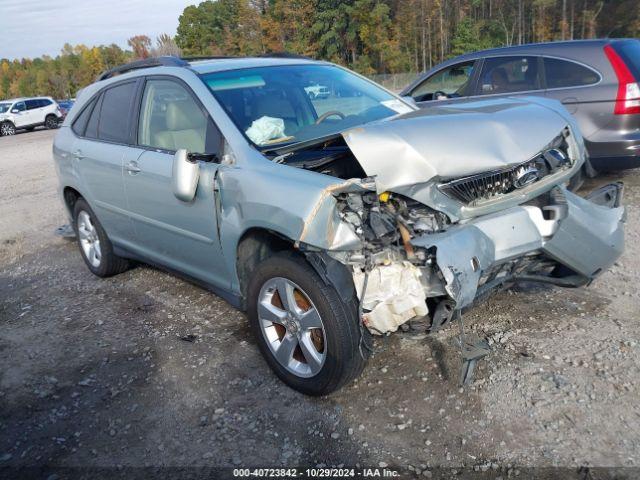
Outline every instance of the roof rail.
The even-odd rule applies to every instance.
[[[183,60],[189,62],[193,61],[210,60],[232,59],[236,58],[240,58],[241,57],[229,56],[182,56],[184,57],[179,57]]]
[[[284,58],[297,59],[314,60],[311,57],[294,53],[283,51],[278,52],[272,52],[259,55],[257,57],[272,58]]]
[[[159,57],[152,57],[132,62],[118,66],[104,72],[98,77],[97,81],[100,81],[135,70],[160,66],[168,66],[183,67],[188,66],[188,62],[180,58],[171,56],[163,56]]]

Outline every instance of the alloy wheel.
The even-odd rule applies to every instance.
[[[0,127],[0,134],[3,136],[10,136],[15,134],[15,128],[12,124],[8,123],[3,123]]]
[[[45,127],[49,129],[53,129],[57,127],[58,126],[58,122],[56,118],[49,116],[51,117],[47,117],[45,121]]]
[[[89,214],[84,211],[80,211],[77,220],[77,226],[79,241],[84,254],[91,265],[96,268],[100,266],[102,256],[98,234],[97,230],[94,225]]]
[[[324,324],[317,309],[306,293],[296,284],[290,280],[280,277],[276,277],[268,280],[261,289],[258,299],[257,311],[259,324],[263,335],[275,359],[290,372],[297,376],[305,378],[312,377],[318,374],[324,364],[327,355]]]

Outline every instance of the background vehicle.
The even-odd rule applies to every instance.
[[[422,75],[404,89],[401,95],[410,96],[421,106],[429,106],[434,99],[450,103],[472,98],[484,98],[538,95],[561,101],[575,117],[584,137],[592,166],[601,171],[640,167],[640,41],[636,39],[606,39],[532,44],[481,51],[455,58],[441,64]],[[586,172],[591,175],[595,173],[586,165]]]
[[[75,102],[73,101],[75,100],[58,100],[57,102],[60,109],[60,111],[62,115],[62,119],[66,118],[66,116],[72,107]]]
[[[38,126],[44,126],[50,129],[59,127],[59,123],[62,119],[62,113],[56,102],[51,97],[35,97],[31,98],[20,98],[3,101],[0,101],[0,135],[4,136],[15,134],[17,130],[32,130]]]
[[[307,93],[310,99],[325,99],[329,97],[330,91],[328,87],[323,85],[316,84],[304,88]]]
[[[607,186],[592,202],[567,192],[562,186],[584,163],[584,144],[574,120],[559,102],[536,98],[529,101],[503,99],[465,104],[464,109],[417,109],[379,86],[334,64],[296,58],[231,58],[189,63],[173,57],[138,61],[106,73],[84,90],[56,137],[53,150],[65,205],[74,225],[82,257],[93,274],[107,277],[127,270],[131,258],[162,266],[205,285],[246,312],[262,353],[274,372],[291,387],[312,395],[329,394],[360,374],[369,355],[369,334],[385,334],[418,317],[428,318],[436,329],[477,298],[521,278],[566,286],[582,286],[610,266],[622,252],[624,209],[619,206],[622,185]],[[308,98],[307,85],[337,85],[362,95],[316,102]]]

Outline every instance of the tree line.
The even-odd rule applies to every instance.
[[[484,48],[525,43],[603,37],[637,37],[640,32],[640,2],[636,0],[266,0],[207,0],[196,5],[186,7],[180,17],[176,36],[162,35],[153,41],[143,34],[128,40],[129,49],[125,50],[115,45],[94,47],[65,45],[57,58],[45,56],[36,59],[0,60],[0,97],[47,94],[59,98],[70,97],[104,70],[133,59],[156,55],[215,56],[259,55],[271,52],[290,52],[340,63],[365,74],[423,71],[452,56]]]

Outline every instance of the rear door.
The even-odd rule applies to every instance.
[[[41,103],[39,99],[31,99],[25,101],[26,108],[25,115],[26,121],[25,119],[26,125],[32,125],[40,123],[44,121],[40,112],[41,108]]]
[[[471,60],[446,67],[434,73],[420,83],[408,93],[421,108],[430,105],[449,103],[467,98],[473,90],[473,84],[476,77],[474,73],[479,61]]]
[[[586,136],[590,135],[600,128],[603,119],[598,113],[602,106],[602,99],[598,94],[598,89],[591,88],[602,80],[600,73],[591,67],[573,60],[565,58],[547,57],[543,58],[546,89],[545,96],[560,101],[577,120],[582,134]]]
[[[223,140],[220,132],[206,110],[200,103],[186,84],[171,77],[161,76],[147,78],[139,108],[137,153],[124,162],[124,182],[128,205],[128,213],[135,227],[136,238],[134,250],[144,258],[217,286],[228,287],[229,283],[226,267],[222,257],[218,231],[215,197],[216,177],[219,164],[210,162],[200,162],[200,176],[196,195],[193,201],[185,202],[175,198],[172,187],[172,168],[174,155],[177,149],[187,149],[190,153],[213,154],[222,157]]]
[[[543,82],[541,71],[541,60],[538,56],[526,55],[505,55],[507,56],[488,57],[483,60],[476,89],[475,95],[490,97],[533,95],[544,95]]]
[[[77,169],[80,173],[83,189],[83,193],[112,241],[126,246],[130,244],[133,238],[133,227],[127,214],[123,178],[123,160],[135,150],[132,146],[132,114],[137,85],[137,80],[129,80],[112,85],[105,89],[90,102],[86,106],[72,125],[77,137],[72,150],[73,160],[77,165]]]

